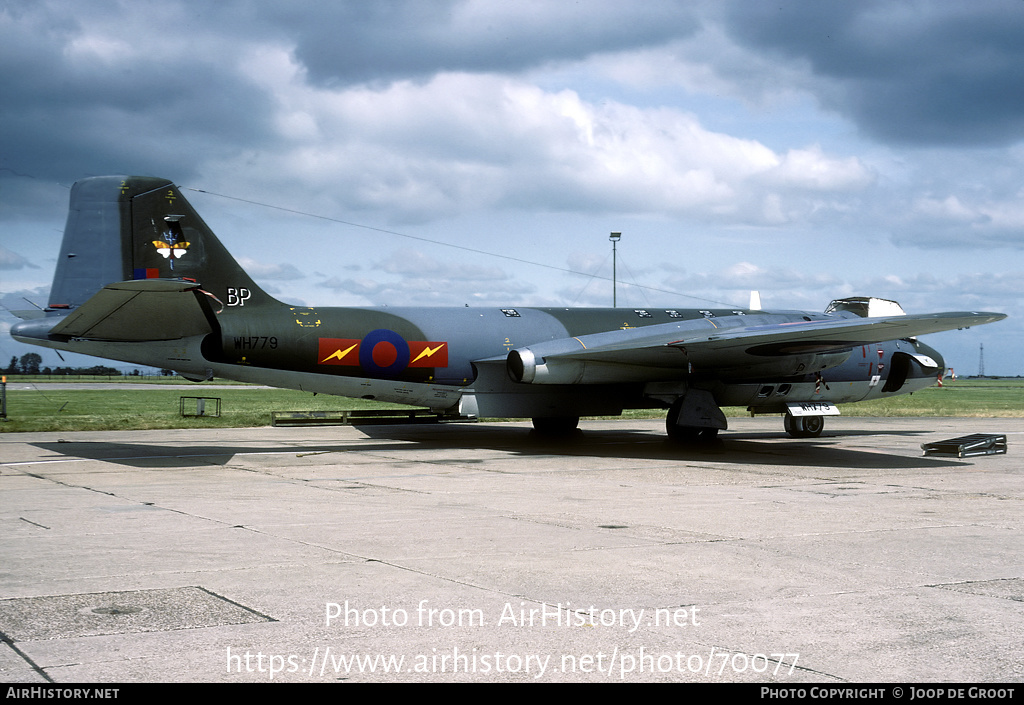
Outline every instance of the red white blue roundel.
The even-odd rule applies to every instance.
[[[408,343],[397,333],[388,329],[377,329],[366,335],[361,342],[359,348],[359,363],[362,369],[373,374],[378,374],[388,376],[397,375],[407,367],[410,361],[410,349]]]

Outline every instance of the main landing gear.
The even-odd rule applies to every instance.
[[[683,444],[708,443],[715,441],[719,431],[727,428],[727,420],[710,392],[691,388],[685,395],[678,398],[671,404],[666,419],[666,431],[670,441]]]
[[[791,437],[798,438],[814,438],[820,436],[824,428],[824,416],[796,416],[786,413],[784,421],[784,427],[786,431]]]

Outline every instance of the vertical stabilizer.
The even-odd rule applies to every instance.
[[[252,306],[275,301],[258,287],[224,247],[172,182],[165,179],[133,176],[106,176],[82,180],[73,185],[68,218],[50,297],[50,308],[77,308],[107,284],[131,280],[158,279],[192,279],[229,306]]]
[[[85,179],[74,184],[71,190],[69,210],[49,301],[52,308],[77,308],[108,283],[131,279],[131,227],[130,223],[131,199],[133,195],[172,184],[168,180],[136,177],[111,176]]]

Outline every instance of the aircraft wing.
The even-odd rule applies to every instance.
[[[710,318],[606,332],[545,342],[513,350],[508,361],[510,374],[520,381],[566,383],[567,374],[544,374],[559,366],[598,363],[605,369],[601,379],[614,379],[615,373],[611,366],[622,366],[622,382],[664,377],[666,368],[681,368],[692,365],[704,371],[737,369],[747,367],[763,368],[774,359],[782,369],[788,365],[785,359],[791,357],[845,352],[856,346],[984,324],[1006,318],[1005,314],[980,312],[951,312],[871,318],[811,319],[795,314],[781,317],[777,314]],[[655,368],[647,374],[630,368]],[[542,374],[531,376],[531,367]]]
[[[108,284],[49,330],[50,335],[99,340],[132,342],[158,340],[171,340],[212,332],[216,323],[210,300],[196,283],[177,280],[149,279]]]

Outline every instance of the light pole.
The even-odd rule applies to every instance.
[[[617,307],[617,244],[621,237],[621,232],[611,232],[609,238],[613,245],[613,308]]]

